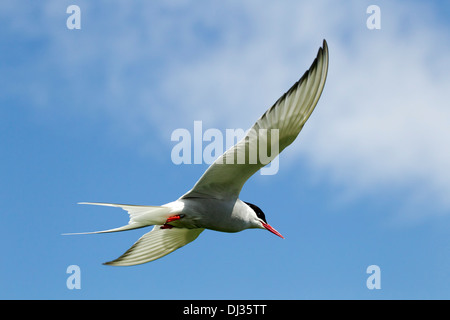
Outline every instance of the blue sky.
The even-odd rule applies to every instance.
[[[449,84],[450,48],[448,15],[450,6],[441,1],[318,1],[312,2],[288,1],[151,1],[2,1],[0,8],[0,201],[2,208],[0,230],[2,261],[0,265],[0,299],[450,299],[450,152],[447,141],[450,134]],[[178,128],[193,129],[194,120],[203,120],[203,128],[247,128],[302,75],[312,62],[323,39],[327,39],[330,52],[329,76],[320,102],[297,140],[281,155],[278,174],[267,176],[255,175],[245,185],[240,198],[258,205],[265,212],[268,222],[285,236],[284,240],[261,230],[249,230],[236,234],[207,231],[189,245],[157,261],[134,267],[107,267],[100,263],[116,258],[129,248],[146,230],[87,236],[61,236],[66,232],[93,231],[121,226],[128,221],[127,214],[119,209],[76,205],[83,201],[160,205],[174,200],[190,189],[208,165],[175,165],[171,160],[171,133]],[[81,8],[81,30],[68,30],[66,8],[73,3]],[[373,3],[381,8],[381,30],[368,30],[366,8]],[[366,268],[377,264],[381,271],[381,290],[368,290]],[[81,289],[68,290],[66,268],[77,264],[81,271]]]

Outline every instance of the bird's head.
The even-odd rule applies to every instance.
[[[261,209],[257,206],[253,204],[246,202],[245,202],[251,209],[254,213],[253,221],[252,221],[255,227],[258,228],[265,229],[284,239],[284,238],[278,231],[268,224],[266,220],[265,215]]]

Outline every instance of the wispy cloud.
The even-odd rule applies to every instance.
[[[410,208],[413,215],[421,215],[412,207],[425,200],[429,209],[421,214],[426,215],[450,211],[448,196],[450,189],[450,150],[446,141],[450,133],[450,110],[448,106],[450,80],[443,70],[449,63],[449,44],[442,41],[449,28],[432,22],[433,15],[426,8],[402,5],[393,5],[382,8],[386,22],[380,31],[366,31],[354,32],[352,44],[335,43],[334,59],[336,64],[331,63],[330,76],[319,117],[315,118],[314,133],[308,133],[303,151],[313,167],[328,173],[330,178],[354,193],[363,194],[377,190],[408,190],[409,196],[404,198],[406,208]]]
[[[202,60],[175,66],[164,83],[169,103],[183,102],[182,110],[189,116],[235,126],[242,125],[244,119],[254,119],[289,86],[309,66],[322,37],[328,38],[331,55],[329,79],[316,115],[308,125],[315,130],[305,128],[302,143],[292,146],[304,155],[316,172],[327,172],[324,180],[340,186],[347,192],[356,195],[369,194],[375,190],[408,190],[404,202],[405,208],[411,209],[422,201],[428,202],[428,209],[423,216],[450,210],[448,196],[450,189],[450,153],[446,140],[450,135],[448,99],[449,78],[443,70],[449,63],[449,45],[444,40],[449,29],[435,21],[432,8],[417,4],[382,4],[383,29],[370,31],[365,24],[367,17],[365,5],[323,2],[318,5],[291,4],[287,6],[270,5],[262,7],[252,6],[244,11],[244,20],[250,24],[250,34],[246,40],[237,30],[231,27],[227,32],[236,33],[229,42],[212,48]],[[171,86],[184,89],[170,94]],[[234,115],[238,113],[243,116],[238,119]],[[418,215],[413,209],[411,214]]]
[[[20,52],[20,40],[31,44],[27,57],[9,55],[0,70],[14,81],[1,80],[5,95],[26,92],[29,104],[45,111],[78,114],[91,117],[103,117],[114,126],[133,137],[159,131],[162,144],[170,144],[170,132],[179,127],[191,128],[194,120],[205,120],[205,125],[225,128],[248,127],[309,67],[323,38],[327,39],[331,54],[329,76],[322,99],[302,134],[301,143],[295,144],[280,165],[290,165],[293,154],[301,153],[316,174],[324,173],[321,179],[337,185],[358,196],[379,189],[407,189],[409,196],[405,198],[407,203],[432,202],[439,212],[450,210],[450,154],[446,141],[450,134],[449,84],[448,70],[449,60],[448,25],[436,19],[435,8],[416,2],[403,3],[381,2],[382,29],[370,31],[366,27],[366,7],[372,3],[324,1],[311,3],[293,1],[260,3],[259,1],[195,2],[176,1],[160,3],[115,1],[115,3],[79,1],[82,12],[82,31],[70,31],[65,28],[65,9],[71,2],[49,1],[44,4],[29,5],[28,10],[2,3],[3,44],[11,43],[11,50]],[[20,21],[10,17],[24,17]]]

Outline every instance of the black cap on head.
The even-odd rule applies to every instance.
[[[261,219],[266,223],[267,223],[265,216],[265,215],[261,209],[257,206],[251,203],[245,202],[248,206],[252,208],[252,210],[256,213],[257,217]]]

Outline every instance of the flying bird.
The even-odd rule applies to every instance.
[[[128,225],[108,230],[75,234],[91,234],[115,232],[140,228],[153,225],[153,229],[145,234],[119,258],[103,264],[117,266],[130,266],[146,263],[160,258],[193,241],[206,229],[224,232],[238,232],[251,228],[258,228],[267,230],[282,238],[281,234],[268,224],[264,212],[257,206],[239,199],[240,191],[247,180],[262,167],[266,165],[295,140],[314,109],[322,93],[327,75],[329,58],[327,43],[323,39],[323,45],[318,51],[317,56],[311,66],[295,84],[284,94],[260,117],[248,132],[245,137],[214,161],[195,184],[192,189],[175,201],[159,206],[147,206],[104,203],[80,202],[84,204],[117,207],[127,211],[130,219]],[[250,153],[262,143],[266,143],[272,151],[269,161],[258,160],[250,161]],[[277,146],[272,145],[274,140],[268,138],[268,133],[275,129],[278,135]],[[236,159],[246,160],[236,163]]]

